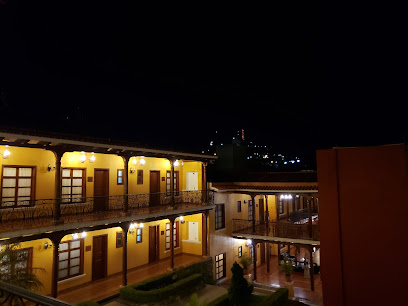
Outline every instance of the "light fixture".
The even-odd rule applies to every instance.
[[[142,166],[143,165],[145,164],[145,160],[143,156],[141,156],[139,162]]]
[[[84,163],[86,160],[86,155],[84,151],[81,151],[82,154],[80,158],[81,163]]]
[[[177,167],[178,167],[180,163],[179,162],[177,159],[174,163],[174,166]]]
[[[135,228],[135,224],[133,223],[132,222],[129,226],[129,232],[132,233],[134,232]]]
[[[183,224],[185,223],[184,217],[182,216],[180,216],[179,219],[180,223]]]
[[[292,195],[288,194],[290,195],[282,195],[281,194],[280,199],[287,199],[285,200],[289,199],[292,199],[293,198]]]
[[[134,165],[137,165],[137,161],[136,157],[134,157],[132,162],[133,162]]]
[[[143,228],[144,227],[143,223],[140,223],[139,226],[139,228]]]
[[[11,153],[10,152],[8,149],[8,145],[7,144],[5,150],[2,155],[4,159],[8,158],[8,155],[9,157]]]
[[[79,237],[78,233],[74,233],[73,235],[72,233],[72,238],[73,240],[77,240]]]
[[[134,168],[130,168],[130,173],[135,173],[136,169]]]
[[[80,157],[80,162],[83,163],[87,160],[87,157],[85,152],[83,151],[81,151],[82,155]],[[89,162],[92,163],[94,162],[96,158],[95,157],[94,152],[90,153],[92,154],[90,158],[89,157]]]
[[[87,234],[84,230],[81,235],[81,238],[85,238],[87,235]]]
[[[247,247],[252,245],[252,240],[251,239],[247,239],[245,243],[245,244]]]
[[[52,167],[51,164],[48,164],[47,169],[50,173],[51,170],[55,170],[56,166],[55,163]]]

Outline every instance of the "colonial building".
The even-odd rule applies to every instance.
[[[253,258],[253,280],[257,280],[257,267],[264,263],[269,273],[271,256],[284,254],[293,256],[302,248],[306,249],[312,270],[310,274],[310,282],[311,290],[314,291],[313,267],[316,260],[320,265],[320,238],[318,213],[319,209],[319,202],[316,171],[303,171],[299,172],[279,172],[263,174],[257,173],[246,175],[234,182],[212,182],[212,188],[215,192],[215,209],[210,212],[210,231],[211,235],[210,252],[216,263],[215,278],[220,279],[231,276],[230,266],[245,254]]]
[[[18,264],[27,268],[40,267],[46,271],[37,275],[45,286],[41,293],[56,297],[61,290],[78,286],[118,273],[122,273],[124,286],[127,282],[127,270],[154,262],[164,258],[170,258],[170,269],[174,267],[174,256],[182,252],[199,256],[208,255],[208,233],[209,211],[214,208],[212,191],[207,190],[206,164],[214,160],[213,156],[156,149],[125,143],[65,135],[45,134],[8,130],[1,130],[0,135],[0,169],[1,173],[0,190],[0,234],[1,244],[19,242],[19,251],[28,254],[27,260]],[[2,273],[10,273],[11,267],[2,266]]]

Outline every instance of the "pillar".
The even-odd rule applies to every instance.
[[[209,255],[208,248],[208,222],[209,212],[207,209],[202,215],[202,254],[203,256],[207,256]]]
[[[61,179],[62,174],[61,165],[61,160],[64,153],[64,151],[56,150],[58,151],[53,151],[56,160],[55,167],[55,192],[54,213],[54,224],[62,224],[63,222],[62,218],[61,217],[61,200],[62,196]]]
[[[174,270],[174,222],[176,217],[173,216],[168,218],[170,222],[170,259],[170,269],[173,270]]]
[[[47,237],[52,241],[53,246],[52,247],[53,252],[52,255],[52,267],[51,288],[51,296],[55,298],[57,297],[58,291],[58,276],[59,258],[59,254],[58,247],[59,249],[59,244],[64,235],[60,233],[54,233]]]
[[[171,201],[171,205],[173,205],[175,204],[174,185],[174,164],[176,160],[177,159],[169,159],[171,167],[170,176],[170,189]]]
[[[127,247],[128,235],[128,231],[130,224],[131,223],[126,223],[121,226],[123,234],[123,244],[122,249],[123,247],[122,254],[122,285],[125,286],[127,285]]]
[[[128,195],[129,193],[129,182],[128,178],[129,170],[129,163],[131,156],[129,155],[124,155],[126,156],[122,156],[124,164],[123,182],[123,186],[124,190],[123,189],[124,199],[124,209],[127,213],[129,209]]]
[[[311,291],[314,291],[314,270],[313,253],[313,249],[311,246],[309,250],[310,252],[310,267],[309,274],[310,272]]]
[[[266,258],[267,269],[267,273],[270,273],[270,245],[268,241],[266,244],[266,254],[267,260]]]
[[[252,232],[255,233],[256,221],[256,208],[255,199],[256,195],[255,194],[251,194],[252,204],[252,218],[253,216],[252,223]]]
[[[253,250],[253,256],[254,254],[253,263],[253,281],[256,281],[257,279],[257,243],[254,239],[252,242]]]
[[[312,238],[313,234],[312,223],[312,200],[308,199],[307,201],[308,205],[308,211],[309,223],[308,221],[309,229],[309,238]]]

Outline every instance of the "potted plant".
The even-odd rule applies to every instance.
[[[285,259],[281,266],[282,271],[283,271],[287,282],[291,282],[292,280],[292,278],[293,266],[291,261],[287,259]]]
[[[252,259],[249,257],[245,255],[241,255],[243,256],[240,258],[239,262],[241,265],[242,266],[244,275],[247,275],[248,273],[248,269],[252,262]]]

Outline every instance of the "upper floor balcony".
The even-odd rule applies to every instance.
[[[281,241],[283,241],[287,238],[291,239],[320,241],[320,235],[319,224],[315,222],[311,224],[306,223],[304,224],[299,224],[282,221],[275,221],[267,222],[255,221],[255,227],[253,224],[254,222],[249,220],[233,219],[233,236],[248,238],[254,236],[259,236],[275,238],[277,241],[281,238],[285,238]]]
[[[203,211],[213,207],[214,199],[212,191],[204,190],[197,190],[193,191],[186,191],[138,194],[97,197],[84,197],[65,199],[49,199],[18,201],[7,202],[7,201],[0,202],[0,238],[8,238],[33,233],[37,234],[61,229],[74,228],[127,221],[157,218],[180,213],[186,214]]]

